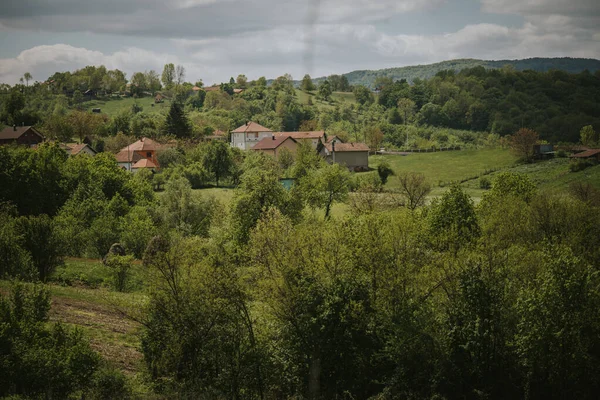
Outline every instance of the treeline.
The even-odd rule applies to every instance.
[[[375,88],[375,82],[378,78],[385,77],[395,80],[405,79],[411,83],[418,79],[423,80],[433,78],[439,71],[450,70],[456,72],[481,66],[487,69],[500,69],[508,67],[518,71],[530,70],[540,72],[546,72],[552,70],[559,70],[571,73],[580,73],[586,70],[593,72],[600,69],[600,60],[595,59],[575,58],[564,57],[562,58],[533,58],[517,60],[495,60],[461,59],[449,60],[437,63],[375,70],[362,70],[354,71],[344,74],[352,86],[361,85],[371,88]]]
[[[377,175],[353,176],[337,165],[325,165],[309,146],[301,146],[297,156],[283,165],[259,153],[250,153],[220,177],[223,181],[236,179],[239,184],[228,206],[192,190],[186,170],[209,169],[218,145],[210,143],[178,156],[173,149],[164,193],[155,197],[149,174],[129,175],[106,155],[67,158],[57,146],[44,145],[37,150],[3,147],[2,151],[0,249],[2,276],[44,281],[64,255],[103,256],[119,240],[127,254],[107,255],[107,267],[114,270],[116,290],[127,290],[127,270],[132,256],[143,261],[149,301],[136,317],[142,322],[142,349],[151,389],[164,397],[199,398],[366,398],[395,399],[467,398],[594,399],[600,388],[600,354],[599,277],[600,194],[588,185],[572,186],[569,195],[540,193],[526,177],[509,173],[498,174],[478,205],[456,185],[428,205],[422,205],[428,186],[419,174],[400,174],[402,191],[396,195],[380,191],[392,171],[381,168]],[[34,346],[9,346],[4,351],[2,394],[40,395],[55,391],[63,396],[107,390],[103,396],[127,397],[127,385],[122,376],[106,370],[81,339],[61,339],[73,333],[53,334],[47,332],[47,294],[23,293],[2,301],[2,320],[14,328],[0,330],[1,343],[25,343],[39,337]],[[72,380],[35,380],[42,369],[30,368],[32,361],[50,363],[62,357],[78,362],[56,364],[56,377],[74,376]],[[332,217],[332,203],[348,201],[348,215]],[[296,184],[288,191],[278,180],[282,177],[296,177]],[[224,159],[237,153],[225,153],[215,158]]]

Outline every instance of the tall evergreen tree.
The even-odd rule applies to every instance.
[[[165,132],[168,134],[174,135],[177,137],[187,137],[191,136],[192,130],[191,125],[186,116],[181,102],[173,101],[170,108],[169,112],[167,115],[165,123]]]

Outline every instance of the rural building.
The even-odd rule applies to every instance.
[[[326,136],[325,131],[305,131],[303,132],[276,132],[275,136],[280,137],[278,136],[290,137],[299,142],[305,142],[310,143],[314,150],[320,151],[320,147],[326,142]]]
[[[151,139],[143,138],[123,148],[117,153],[116,158],[119,166],[129,171],[131,171],[134,165],[141,160],[146,159],[152,162],[153,166],[152,168],[159,169],[159,164],[157,158],[157,152],[161,147],[161,145]]]
[[[549,158],[553,157],[555,153],[554,150],[554,145],[550,144],[536,144],[538,145],[534,145],[534,156],[536,159],[540,159]]]
[[[577,159],[582,159],[595,160],[596,162],[600,162],[600,149],[589,149],[587,150],[573,155],[570,157]]]
[[[204,137],[204,140],[218,140],[227,141],[227,132],[226,132],[219,130],[215,130],[212,135],[208,135]]]
[[[273,135],[272,137],[263,139],[254,146],[253,150],[262,152],[268,155],[274,157],[277,161],[280,153],[284,148],[288,150],[295,155],[298,145],[297,141],[291,137],[287,136],[279,136],[277,137]]]
[[[324,145],[320,153],[328,163],[338,163],[347,167],[348,169],[356,171],[363,171],[368,170],[368,165],[369,147],[364,143],[343,143],[335,141],[331,141]]]
[[[96,151],[87,144],[83,143],[83,144],[70,143],[66,145],[68,149],[68,155],[73,156],[80,154],[86,154],[92,156],[96,155],[97,153]]]
[[[263,139],[268,137],[269,138],[273,136],[273,132],[269,129],[254,122],[251,121],[237,128],[231,132],[231,141],[230,143],[231,147],[236,147],[244,150],[248,150],[252,148]]]
[[[143,158],[139,160],[131,167],[131,172],[135,173],[142,169],[148,169],[152,171],[153,172],[157,169],[158,169],[157,165],[153,163],[150,159],[144,158]]]
[[[44,136],[39,132],[32,126],[24,126],[20,127],[15,126],[11,127],[7,127],[0,131],[0,145],[4,145],[11,144],[15,143],[21,145],[33,146],[38,144],[44,141]]]

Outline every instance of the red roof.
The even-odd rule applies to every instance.
[[[150,160],[145,158],[143,158],[138,161],[131,167],[132,169],[143,168],[154,168],[158,167]]]
[[[70,151],[71,155],[76,155],[80,153],[85,147],[88,147],[88,145],[84,143],[85,144],[77,144],[73,143],[71,144],[67,144],[68,147]],[[90,148],[91,150],[95,152],[94,150]]]
[[[202,88],[197,86],[194,86],[192,89],[192,91],[198,91],[202,90]]]
[[[282,136],[291,137],[296,140],[300,139],[320,139],[325,137],[325,132],[323,131],[306,131],[302,132],[276,132],[275,135],[278,136]]]
[[[370,151],[369,146],[364,143],[347,143],[335,142],[335,152],[357,152]],[[330,152],[332,151],[332,143],[330,142],[325,144],[325,148]]]
[[[246,133],[250,132],[254,133],[263,132],[272,132],[271,130],[261,125],[254,122],[250,121],[232,131],[232,133]]]
[[[36,130],[36,129],[31,126],[24,126],[18,127],[7,127],[0,131],[0,138],[5,140],[10,139],[17,139],[30,130],[37,135],[42,139],[44,139],[43,135]]]
[[[116,155],[116,158],[117,162],[122,163],[135,162],[139,160],[143,157],[134,151],[130,149],[128,152],[127,148],[126,148],[118,152]]]
[[[120,150],[121,152],[126,151],[124,152],[131,151],[153,151],[157,150],[162,146],[156,142],[150,139],[146,138],[141,138],[141,139],[125,147]]]
[[[255,150],[273,150],[277,148],[287,140],[291,140],[295,143],[297,141],[290,137],[286,136],[281,136],[277,137],[273,136],[273,137],[264,138],[255,145],[252,149]]]
[[[583,151],[583,152],[572,155],[572,157],[582,158],[586,158],[591,157],[600,153],[600,149],[588,149],[590,150]]]

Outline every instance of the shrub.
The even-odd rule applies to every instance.
[[[556,157],[561,158],[565,158],[567,157],[567,153],[563,150],[560,150],[556,152]]]
[[[384,162],[382,162],[378,167],[377,169],[381,182],[382,185],[385,185],[387,181],[389,176],[394,175],[394,171],[391,168],[388,163]]]
[[[109,255],[106,260],[106,266],[111,269],[113,287],[120,292],[125,291],[128,281],[130,277],[130,272],[132,260],[132,256]]]
[[[111,399],[126,399],[130,398],[130,389],[126,378],[122,372],[110,367],[103,367],[97,371],[94,375],[92,383],[92,389],[90,393],[90,399],[96,400]]]
[[[573,161],[569,166],[569,170],[572,172],[578,172],[583,170],[587,168],[588,167],[592,166],[592,163],[587,160],[581,159],[580,159]]]
[[[480,188],[486,190],[491,188],[491,182],[489,178],[487,177],[481,177],[479,180],[479,184]]]

